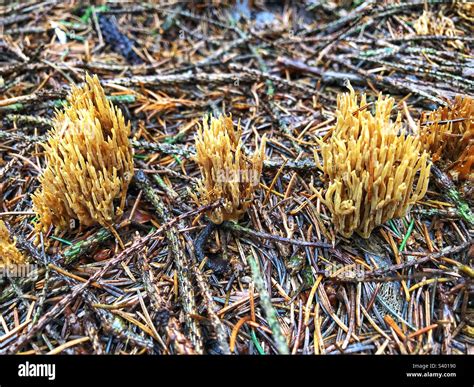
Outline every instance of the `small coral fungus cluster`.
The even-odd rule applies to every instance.
[[[32,197],[34,210],[38,216],[38,229],[46,231],[53,225],[59,230],[70,228],[78,220],[81,225],[88,226],[96,224],[109,226],[113,219],[122,212],[128,186],[133,175],[133,163],[132,152],[128,137],[130,133],[130,124],[126,124],[122,112],[108,101],[97,77],[87,76],[85,85],[81,88],[73,87],[68,99],[69,104],[63,111],[57,113],[49,140],[45,146],[47,166],[40,178],[41,187]],[[118,204],[113,203],[117,198]]]
[[[198,195],[193,194],[195,201],[201,204],[210,204],[219,200],[223,200],[223,205],[207,214],[214,224],[220,224],[224,221],[231,220],[237,220],[246,212],[252,201],[254,191],[258,185],[262,171],[265,152],[265,136],[262,140],[252,156],[245,156],[242,146],[240,122],[235,130],[231,116],[209,117],[205,116],[202,125],[198,130],[196,138],[196,160],[201,170],[202,178],[199,182],[197,188]]]
[[[330,181],[324,197],[318,192],[319,196],[331,212],[334,225],[337,231],[344,236],[349,237],[355,232],[367,239],[374,228],[392,218],[404,216],[410,206],[423,197],[427,189],[430,169],[427,152],[423,151],[420,139],[405,132],[401,125],[400,116],[394,121],[389,118],[394,103],[393,99],[379,95],[374,107],[375,113],[371,113],[364,94],[359,102],[354,90],[350,87],[350,92],[339,96],[337,103],[337,121],[329,141],[319,143],[323,164],[316,153],[316,162]]]
[[[455,3],[455,8],[458,15],[465,19],[470,21],[474,21],[474,3],[471,1],[458,1],[456,2]]]
[[[424,11],[422,15],[414,22],[413,26],[417,35],[433,35],[458,36],[463,34],[463,32],[457,29],[453,20],[445,15],[441,12],[437,14],[429,11]],[[452,40],[447,43],[455,48],[464,49],[464,45],[462,41],[458,40]]]
[[[10,236],[10,234],[4,222],[0,219],[0,267],[9,265],[14,264],[20,264],[25,262],[25,258],[16,247],[15,243]]]
[[[452,176],[457,180],[463,180],[474,181],[474,99],[469,97],[463,97],[457,96],[453,104],[423,115],[421,119],[420,128],[420,136],[425,149],[430,152],[433,162],[448,163],[447,167]]]

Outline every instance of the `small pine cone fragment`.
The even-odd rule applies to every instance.
[[[143,61],[136,53],[133,49],[135,42],[122,33],[117,26],[115,22],[111,19],[99,13],[98,16],[98,22],[104,39],[107,44],[109,44],[112,50],[120,54],[130,63],[134,65],[138,65],[143,63]]]

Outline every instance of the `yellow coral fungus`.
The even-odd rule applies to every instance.
[[[16,246],[14,241],[11,240],[9,232],[4,222],[0,219],[0,267],[13,264],[20,264],[25,262],[25,258],[19,251]]]
[[[453,104],[449,106],[441,108],[428,114],[423,114],[420,127],[420,136],[425,149],[431,152],[432,160],[435,162],[441,159],[452,163],[449,167],[451,174],[462,180],[467,179],[474,180],[474,99],[470,97],[465,97],[457,96]]]
[[[459,16],[460,16],[465,19],[470,21],[474,21],[474,3],[471,1],[459,0],[461,1],[456,1],[455,5],[455,9]]]
[[[41,187],[32,197],[34,210],[39,218],[38,229],[45,231],[53,224],[58,230],[75,226],[75,219],[85,226],[97,224],[109,226],[115,216],[120,215],[125,204],[126,193],[133,174],[133,156],[128,137],[130,133],[130,123],[126,124],[122,112],[106,99],[105,93],[96,75],[92,78],[87,75],[85,85],[81,88],[73,87],[68,99],[69,105],[63,111],[56,114],[53,130],[45,147],[47,166],[40,178]],[[120,200],[117,209],[114,203],[115,198]]]
[[[427,189],[429,173],[428,154],[420,151],[421,145],[418,137],[408,135],[401,129],[400,114],[394,123],[389,117],[394,103],[393,98],[385,98],[380,94],[375,104],[375,116],[370,111],[364,94],[359,104],[353,89],[349,86],[350,92],[339,96],[337,102],[337,121],[328,143],[320,142],[320,151],[323,161],[322,166],[316,152],[316,163],[329,179],[329,185],[324,197],[318,192],[320,197],[332,214],[332,219],[337,231],[345,237],[349,237],[355,232],[367,239],[374,228],[392,218],[404,216],[409,206],[424,196]],[[412,188],[418,174],[416,188]]]
[[[243,154],[242,146],[240,122],[236,131],[231,116],[222,116],[216,118],[205,116],[196,136],[196,160],[200,168],[202,177],[197,186],[198,196],[193,194],[194,201],[204,204],[210,204],[222,198],[223,206],[208,213],[209,217],[216,225],[228,220],[237,220],[246,212],[252,201],[254,191],[259,182],[262,170],[265,153],[266,138],[264,137],[252,156],[248,157]]]
[[[458,36],[463,34],[462,31],[457,29],[452,19],[446,16],[445,17],[441,11],[437,14],[429,11],[424,11],[422,15],[414,22],[413,26],[418,36],[419,35],[435,35]],[[462,41],[458,40],[452,40],[446,43],[455,48],[464,49],[464,45]]]

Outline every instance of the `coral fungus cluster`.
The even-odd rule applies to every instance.
[[[262,170],[265,153],[266,138],[264,137],[253,154],[248,157],[243,153],[242,144],[240,122],[236,131],[231,116],[219,116],[218,118],[205,116],[196,136],[196,160],[201,170],[202,178],[197,186],[198,196],[193,194],[194,199],[201,204],[209,204],[221,199],[223,200],[223,206],[211,211],[208,215],[212,222],[219,224],[227,220],[238,220],[247,210],[251,204],[254,192],[259,182]]]
[[[474,180],[474,174],[473,170],[474,162],[474,99],[470,97],[464,97],[458,96],[452,104],[422,116],[420,127],[420,135],[422,143],[426,149],[431,153],[431,157],[434,163],[440,160],[450,163],[448,167],[452,175],[461,180]]]
[[[0,219],[0,267],[3,266],[13,264],[20,264],[26,262],[24,257],[17,248],[14,242],[11,238],[8,230],[4,222]]]
[[[368,239],[371,231],[391,218],[404,216],[408,208],[418,200],[423,197],[427,190],[430,167],[428,161],[428,154],[422,150],[419,138],[405,133],[400,124],[400,115],[394,122],[389,117],[395,100],[379,95],[374,107],[375,114],[371,113],[364,94],[359,102],[354,90],[350,87],[350,92],[339,96],[337,103],[337,121],[331,137],[327,143],[320,142],[320,151],[323,161],[321,166],[318,153],[315,160],[330,182],[324,197],[318,193],[331,212],[334,225],[337,231],[345,237],[349,237],[355,232]]]
[[[470,21],[474,21],[474,3],[470,1],[464,1],[460,0],[462,1],[456,1],[454,5],[455,5],[455,9],[458,15],[465,19]]]
[[[133,156],[128,137],[130,133],[130,123],[126,124],[122,112],[108,101],[97,77],[87,76],[85,85],[81,88],[74,86],[68,98],[69,105],[63,111],[56,114],[53,130],[45,147],[47,166],[40,178],[41,187],[32,197],[34,210],[39,218],[38,228],[46,232],[52,224],[58,229],[65,229],[75,225],[75,219],[82,225],[89,226],[96,224],[107,226],[122,212],[129,183],[133,175]],[[119,201],[118,206],[114,204],[115,198]]]
[[[454,21],[450,18],[446,16],[441,12],[437,14],[429,11],[424,11],[422,15],[414,22],[413,26],[415,30],[418,35],[434,35],[457,36],[462,35],[462,31],[458,30],[455,25]],[[463,42],[459,40],[453,40],[448,42],[448,44],[455,48],[461,49],[465,48]]]

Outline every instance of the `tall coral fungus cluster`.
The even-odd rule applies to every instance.
[[[254,153],[249,158],[244,154],[242,146],[240,122],[236,131],[231,116],[221,116],[217,118],[205,116],[196,136],[196,160],[200,168],[202,177],[197,186],[198,195],[193,194],[194,200],[202,204],[210,204],[219,200],[223,200],[223,206],[213,210],[208,214],[211,221],[217,225],[227,220],[238,220],[247,210],[251,204],[254,192],[259,182],[262,170],[265,153],[266,138],[264,137]]]
[[[426,150],[430,151],[433,162],[437,162],[441,160],[448,163],[448,169],[457,179],[474,181],[474,99],[470,97],[465,97],[457,96],[454,102],[450,105],[424,115],[421,117],[420,136],[423,144]]]
[[[97,224],[109,226],[113,219],[122,212],[129,183],[133,175],[133,156],[128,137],[130,133],[130,123],[126,124],[122,112],[108,101],[97,77],[87,76],[85,85],[81,88],[74,86],[68,98],[69,105],[62,112],[58,112],[55,118],[54,127],[45,148],[47,166],[40,178],[41,187],[32,197],[34,210],[39,218],[38,228],[46,232],[52,224],[59,230],[69,228],[78,220],[81,225],[88,226]],[[118,206],[113,202],[118,199]]]
[[[418,200],[423,197],[427,189],[429,174],[428,153],[422,152],[419,138],[406,134],[401,127],[400,116],[394,122],[389,118],[394,102],[393,98],[385,98],[380,94],[375,104],[375,115],[371,113],[364,94],[359,103],[354,91],[351,87],[350,92],[339,96],[337,103],[337,121],[331,137],[327,143],[320,142],[320,151],[323,161],[321,166],[318,153],[315,160],[330,182],[324,197],[318,193],[332,214],[332,219],[336,229],[341,234],[349,238],[355,231],[366,239],[370,236],[371,231],[391,218],[404,216],[408,208]]]
[[[24,257],[17,248],[14,242],[11,238],[8,230],[4,222],[0,219],[0,267],[13,264],[20,264],[26,262]]]

